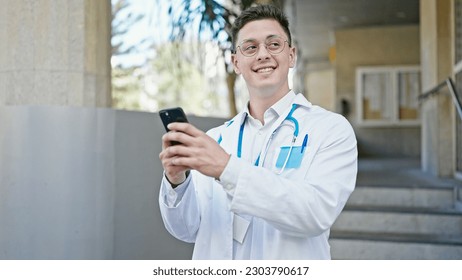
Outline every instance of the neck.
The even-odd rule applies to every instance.
[[[262,94],[250,94],[249,107],[249,112],[251,116],[259,120],[264,125],[264,114],[270,107],[276,103],[287,94],[291,90],[287,89],[277,94],[268,95]]]

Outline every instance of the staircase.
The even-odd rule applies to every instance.
[[[461,181],[444,180],[431,177],[421,172],[418,163],[400,160],[370,161],[365,160],[359,163],[358,183],[345,208],[332,228],[330,240],[332,259],[389,259],[393,260],[408,259],[462,259],[462,212],[459,206]]]

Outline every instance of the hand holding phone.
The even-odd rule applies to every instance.
[[[165,129],[167,132],[170,131],[167,126],[171,123],[176,122],[188,122],[187,118],[182,108],[180,107],[175,107],[177,108],[172,108],[160,110],[159,113],[161,119]],[[173,140],[172,145],[181,144],[178,142],[174,141]]]
[[[173,186],[177,185],[184,181],[187,175],[187,170],[195,170],[207,176],[215,178],[219,178],[227,164],[229,160],[230,156],[217,142],[217,141],[199,129],[192,126],[187,128],[188,134],[185,139],[192,138],[196,141],[189,141],[188,145],[181,149],[173,149],[174,152],[169,151],[168,147],[164,147],[159,155],[164,168],[166,177]],[[160,110],[159,113],[160,117],[167,132],[169,131],[167,126],[173,122],[188,122],[185,113],[180,107]],[[187,151],[200,151],[192,156],[196,159],[201,158],[192,162],[187,158],[191,158],[191,154]],[[171,145],[184,144],[172,141]],[[177,133],[187,133],[183,131]]]

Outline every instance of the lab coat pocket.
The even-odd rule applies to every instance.
[[[281,170],[299,168],[306,150],[305,146],[285,146],[280,148],[280,150],[276,163],[276,168]]]

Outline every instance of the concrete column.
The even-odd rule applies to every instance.
[[[110,39],[111,5],[110,0],[70,0],[66,1],[58,0],[0,0],[0,105],[52,105],[75,106],[106,107],[111,106],[110,67],[110,58],[111,54]]]
[[[434,87],[452,75],[452,38],[451,26],[452,0],[420,0],[421,48],[422,88],[425,92]],[[454,171],[454,161],[453,138],[452,131],[454,131],[453,112],[453,105],[446,87],[438,96],[430,98],[422,105],[422,169],[425,171],[437,176],[452,176]]]

